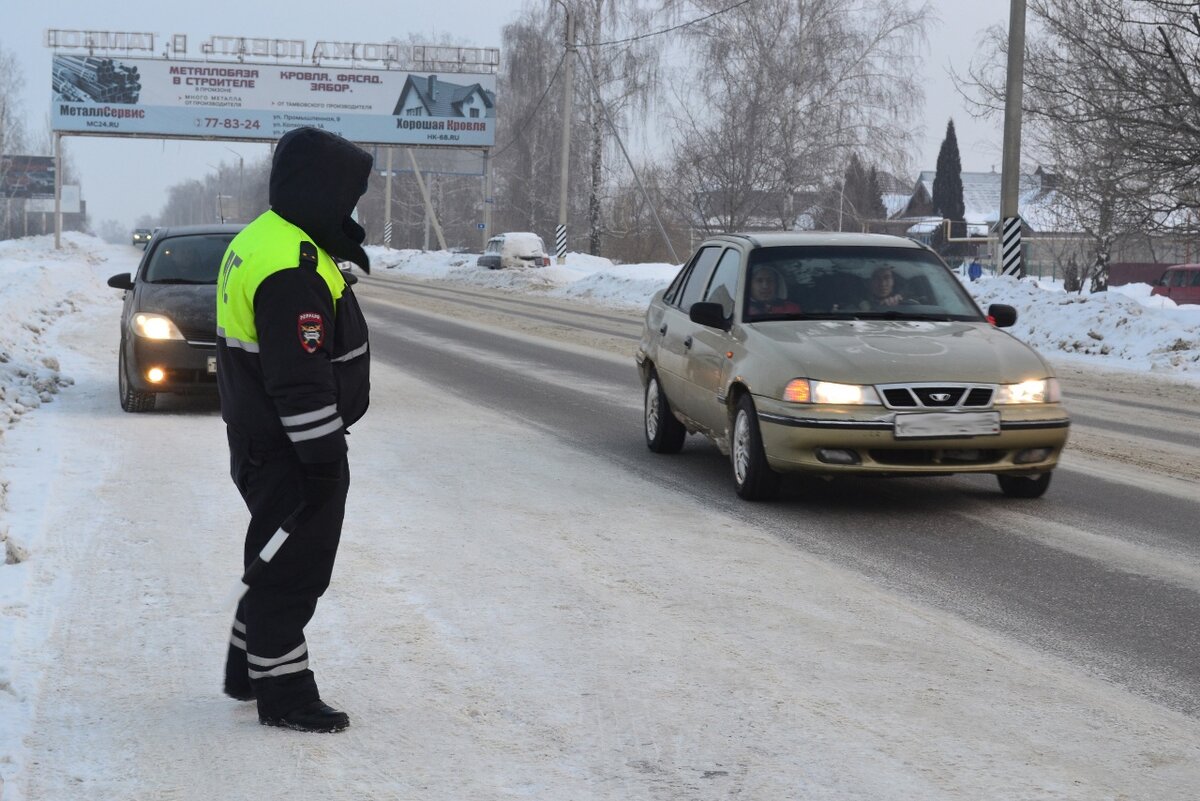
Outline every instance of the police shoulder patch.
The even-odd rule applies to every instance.
[[[299,266],[304,267],[310,267],[315,269],[318,263],[318,252],[316,247],[312,242],[302,241],[299,247]]]
[[[307,312],[299,314],[298,321],[298,334],[301,347],[308,353],[315,353],[323,344],[325,335],[323,319],[319,313]]]

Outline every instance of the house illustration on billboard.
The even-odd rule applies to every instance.
[[[440,80],[437,75],[418,76],[409,74],[393,112],[397,116],[420,117],[454,117],[480,119],[495,118],[495,97],[494,92],[483,89],[480,84],[461,85]]]

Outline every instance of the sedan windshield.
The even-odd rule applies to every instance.
[[[752,250],[747,268],[744,319],[748,322],[771,319],[906,319],[983,321],[983,315],[954,275],[931,253],[916,248],[840,247],[769,247]]]
[[[152,283],[202,284],[216,284],[221,261],[232,238],[232,234],[196,234],[192,235],[172,237],[162,240],[151,255],[143,280]]]

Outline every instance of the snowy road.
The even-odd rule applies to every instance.
[[[4,691],[16,699],[25,746],[1,768],[4,801],[55,799],[619,799],[1192,799],[1200,782],[1200,721],[1118,678],[1104,678],[1105,662],[1079,663],[1104,632],[1084,633],[1057,654],[1060,597],[1035,596],[1049,629],[1023,631],[1036,618],[1024,610],[1006,631],[991,600],[1008,579],[1013,603],[1024,594],[1019,567],[1038,577],[1072,567],[1070,609],[1085,604],[1087,581],[1152,594],[1164,586],[1190,610],[1199,594],[1194,544],[1152,513],[1123,533],[1117,485],[1094,485],[1079,471],[1052,490],[1046,506],[1009,510],[992,487],[958,480],[915,493],[911,482],[885,485],[883,512],[866,513],[847,493],[814,504],[790,495],[776,510],[750,513],[732,497],[722,460],[689,442],[672,481],[655,480],[637,429],[602,448],[603,427],[564,438],[563,422],[584,415],[637,421],[638,404],[607,372],[634,380],[630,363],[605,351],[562,342],[554,350],[592,377],[546,368],[538,342],[503,342],[511,366],[527,367],[535,392],[561,403],[510,410],[523,397],[479,367],[475,393],[460,370],[434,386],[431,372],[470,362],[469,348],[409,322],[374,319],[378,340],[372,410],[351,435],[353,483],[346,532],[333,584],[308,631],[314,667],[326,698],[350,711],[355,724],[340,736],[312,736],[260,727],[251,708],[219,694],[228,613],[220,603],[236,576],[245,512],[228,478],[222,425],[211,404],[169,399],[152,415],[126,415],[115,404],[115,306],[84,308],[53,332],[72,389],[6,434],[3,456],[10,516],[40,527],[37,558],[5,570],[28,570],[36,593],[3,611],[20,623]],[[1001,554],[1014,571],[957,598],[915,593],[913,585]],[[970,537],[928,525],[929,515],[946,503],[978,526]],[[1156,621],[1114,619],[1119,640]],[[1094,596],[1099,609],[1117,611],[1117,600]],[[629,442],[644,469],[630,470]]]

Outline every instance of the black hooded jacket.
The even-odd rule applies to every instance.
[[[372,156],[344,139],[311,126],[290,130],[280,138],[274,154],[269,187],[269,203],[272,210],[307,233],[317,245],[338,261],[351,261],[369,273],[369,260],[361,245],[365,238],[365,231],[350,216],[359,199],[366,191],[372,164]]]
[[[232,436],[261,454],[293,450],[303,463],[328,463],[340,460],[346,451],[345,430],[367,410],[369,390],[368,328],[349,284],[338,290],[316,269],[326,254],[335,261],[352,261],[367,271],[370,263],[361,245],[366,233],[349,216],[366,188],[372,165],[371,156],[345,139],[315,128],[298,128],[282,136],[275,150],[270,179],[270,210],[248,225],[230,244],[221,272],[217,307],[226,309],[226,319],[235,320],[235,304],[244,318],[252,301],[254,334],[218,329],[217,375],[223,416]]]

